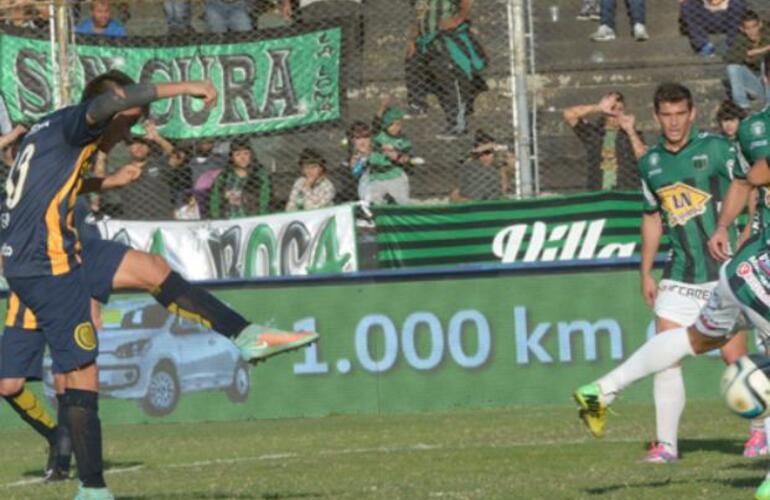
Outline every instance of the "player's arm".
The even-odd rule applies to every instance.
[[[728,229],[743,211],[745,207],[752,189],[751,184],[745,179],[739,178],[735,178],[731,183],[725,196],[714,233],[708,241],[708,249],[713,258],[724,261],[730,259],[730,243]]]
[[[204,106],[208,108],[216,101],[217,92],[212,83],[206,79],[202,81],[196,81],[161,83],[142,83],[116,88],[101,94],[91,101],[86,112],[86,123],[90,126],[105,123],[118,113],[133,108],[146,106],[155,101],[185,95],[199,98],[204,101]]]
[[[758,188],[753,188],[749,195],[747,209],[748,216],[747,218],[748,222],[744,226],[737,240],[736,245],[739,249],[751,236],[753,223],[756,215],[756,209],[758,201]]]
[[[648,306],[653,307],[657,293],[657,284],[652,274],[655,258],[658,252],[663,231],[663,225],[661,215],[659,211],[645,211],[642,216],[641,233],[642,245],[640,271],[641,287],[641,291],[644,299]]]
[[[23,125],[17,125],[8,133],[4,135],[0,136],[0,149],[4,149],[15,142],[17,139],[27,133],[28,129]]]
[[[750,184],[757,187],[764,186],[770,184],[770,166],[767,158],[759,158],[753,165],[747,175],[747,179]]]

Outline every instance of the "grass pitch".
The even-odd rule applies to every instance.
[[[115,496],[121,499],[512,499],[701,499],[749,499],[766,472],[767,459],[745,459],[740,455],[749,424],[729,414],[719,401],[688,402],[681,431],[683,459],[680,464],[665,466],[637,464],[644,453],[644,440],[652,437],[653,421],[652,405],[618,403],[605,439],[593,440],[577,421],[575,409],[565,406],[377,416],[335,416],[325,418],[214,423],[105,426],[105,451],[108,469],[106,478]],[[0,459],[0,499],[72,498],[77,481],[51,485],[41,484],[37,478],[45,454],[39,439],[28,429],[4,429]]]

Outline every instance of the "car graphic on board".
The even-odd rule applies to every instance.
[[[174,315],[153,300],[133,300],[110,303],[104,315],[116,318],[115,323],[105,319],[105,325],[99,332],[99,354],[97,360],[99,371],[100,396],[121,399],[136,400],[144,411],[150,416],[164,416],[173,412],[183,394],[207,390],[223,390],[231,402],[242,403],[247,399],[250,389],[250,378],[248,366],[242,359],[238,350],[230,340],[197,323]],[[46,396],[50,399],[55,398],[50,357],[47,353],[44,362],[44,379]]]

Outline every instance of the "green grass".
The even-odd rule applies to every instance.
[[[749,499],[766,472],[766,459],[745,460],[740,454],[749,424],[729,414],[719,401],[689,402],[681,430],[683,462],[669,466],[642,465],[635,462],[644,455],[644,440],[652,436],[652,406],[619,403],[604,440],[591,439],[579,424],[571,407],[544,407],[378,416],[338,416],[316,419],[270,420],[221,423],[105,426],[105,452],[108,468],[107,480],[117,498],[148,499],[435,499],[678,499],[682,498]],[[76,481],[56,485],[30,484],[39,474],[39,466],[44,457],[39,438],[26,429],[4,429],[0,459],[0,498],[70,498],[76,488]]]

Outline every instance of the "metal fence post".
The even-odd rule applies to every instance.
[[[531,155],[531,136],[527,89],[527,68],[524,0],[508,0],[507,5],[509,40],[510,83],[512,114],[512,123],[514,131],[515,148],[519,174],[517,178],[516,193],[518,197],[525,197],[534,195],[534,188]]]

